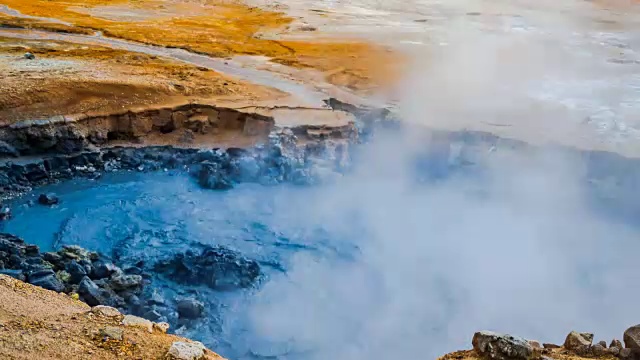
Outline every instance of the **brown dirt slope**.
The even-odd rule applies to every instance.
[[[189,341],[154,329],[152,334],[140,328],[125,327],[120,325],[121,317],[111,318],[93,314],[87,305],[70,297],[27,284],[0,274],[0,358],[8,360],[19,359],[29,360],[36,359],[90,359],[94,360],[137,359],[143,360],[164,359],[169,348],[174,341]],[[123,341],[105,338],[99,334],[107,325],[124,329]],[[222,360],[220,356],[208,350],[205,355],[206,360]]]

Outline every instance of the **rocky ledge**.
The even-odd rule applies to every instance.
[[[443,356],[438,360],[478,360],[482,359],[491,360],[576,360],[589,358],[608,359],[636,360],[640,359],[640,325],[636,325],[627,329],[623,335],[624,343],[617,339],[613,339],[609,342],[602,340],[594,344],[594,334],[574,331],[570,332],[565,339],[562,345],[558,345],[551,343],[541,343],[535,340],[528,340],[521,337],[487,331],[481,331],[474,334],[472,342],[473,350],[459,351]]]
[[[28,359],[43,358],[60,359],[64,358],[101,360],[130,359],[205,360],[223,359],[208,349],[203,344],[167,334],[168,325],[164,323],[156,323],[131,315],[124,315],[115,308],[100,305],[92,308],[70,296],[27,284],[19,280],[0,274],[0,340],[0,354],[9,359]]]

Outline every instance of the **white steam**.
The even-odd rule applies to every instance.
[[[307,359],[364,360],[373,359],[432,359],[451,351],[470,347],[471,334],[484,328],[558,344],[570,330],[595,331],[597,340],[618,337],[627,326],[640,321],[637,304],[640,244],[636,230],[596,215],[587,203],[583,164],[577,159],[557,151],[529,154],[496,152],[484,164],[488,172],[481,180],[456,176],[427,186],[416,185],[412,157],[427,146],[424,139],[410,132],[386,136],[368,146],[357,172],[307,198],[304,210],[291,209],[282,204],[275,211],[298,212],[307,218],[302,221],[324,227],[355,242],[359,249],[354,259],[342,261],[300,254],[289,265],[289,273],[272,279],[256,298],[250,313],[253,329],[264,339],[307,353]],[[550,141],[586,147],[594,144],[582,142],[580,123],[589,109],[579,105],[585,99],[583,87],[593,82],[594,61],[574,52],[576,46],[591,51],[586,42],[570,42],[592,25],[584,15],[586,4],[550,16],[525,18],[536,30],[505,34],[481,30],[464,22],[452,22],[447,45],[420,56],[407,84],[401,109],[406,120],[438,128],[484,130],[537,143]],[[562,82],[564,92],[547,93],[545,85]],[[602,100],[614,107],[619,98],[600,99],[598,90],[592,93],[595,102]],[[580,85],[576,90],[564,85],[573,81]]]

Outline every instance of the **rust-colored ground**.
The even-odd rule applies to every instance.
[[[302,68],[309,67],[325,72],[329,82],[363,92],[367,92],[380,85],[388,82],[393,76],[389,71],[397,61],[397,56],[380,47],[356,41],[317,39],[310,41],[281,41],[261,38],[260,32],[277,33],[293,20],[281,13],[263,10],[245,5],[240,2],[225,0],[184,1],[175,2],[167,0],[140,0],[134,1],[112,0],[1,0],[0,2],[27,15],[56,18],[74,25],[78,30],[62,29],[81,32],[87,29],[102,31],[106,35],[151,44],[181,48],[218,57],[226,57],[239,54],[267,56],[279,63]],[[28,26],[37,28],[53,26],[34,20]],[[0,18],[0,23],[19,22],[4,18]]]
[[[110,318],[91,313],[87,305],[68,296],[39,288],[0,274],[0,358],[9,360],[56,359],[110,360],[121,359],[164,359],[167,352],[173,342],[186,340],[155,330],[151,334],[142,329],[122,326],[120,317]],[[124,329],[123,340],[106,339],[100,333],[107,325]],[[219,355],[207,350],[205,360],[223,360]]]
[[[174,62],[147,55],[96,46],[88,46],[52,41],[29,41],[5,38],[0,38],[0,73],[2,77],[2,90],[0,94],[0,123],[4,124],[19,120],[92,112],[115,112],[135,106],[203,100],[223,100],[245,102],[276,99],[285,95],[276,90],[231,80],[214,71]],[[28,51],[36,56],[35,60],[24,59],[23,54]]]

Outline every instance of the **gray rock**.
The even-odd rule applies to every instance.
[[[606,349],[607,347],[606,341],[602,340],[597,343],[602,346],[602,347]]]
[[[616,339],[613,339],[610,344],[609,347],[616,347],[620,349],[624,348],[621,341]]]
[[[194,299],[184,299],[179,301],[177,305],[177,309],[178,313],[181,318],[194,319],[201,317],[204,311],[204,304],[201,302]]]
[[[473,340],[472,342],[474,350],[480,355],[488,359],[503,360],[528,360],[534,351],[528,341],[522,338],[504,334],[500,334],[488,331],[482,331],[474,334]]]
[[[632,354],[632,350],[629,348],[624,348],[620,349],[618,356],[621,359],[630,359]]]
[[[103,305],[97,305],[99,306],[94,306],[91,311],[93,313],[101,316],[110,317],[117,317],[121,315],[121,313],[116,309],[112,307]]]
[[[111,286],[114,290],[119,291],[140,287],[142,284],[142,277],[138,275],[125,275],[117,273],[111,277],[110,282]]]
[[[593,340],[593,334],[589,333],[580,333],[573,331],[568,334],[563,345],[565,349],[570,350],[577,350],[585,345],[588,349],[591,345]]]
[[[31,60],[35,59],[35,55],[29,52],[28,52],[24,54],[24,58],[30,60]]]
[[[161,315],[157,310],[153,309],[152,309],[148,311],[143,315],[144,318],[149,320],[152,321],[156,321],[162,317],[162,313]]]
[[[124,330],[121,328],[112,326],[108,326],[103,329],[102,328],[100,332],[102,336],[107,337],[114,340],[122,341],[123,340],[123,336]]]
[[[176,341],[171,346],[167,354],[167,358],[175,360],[201,360],[204,356],[204,351],[205,347],[200,343],[196,343]]]
[[[592,346],[591,347],[591,353],[595,356],[601,356],[605,354],[607,349],[600,344],[599,343]]]
[[[102,261],[98,261],[93,264],[93,271],[90,277],[95,280],[101,279],[109,277],[113,274],[118,271],[118,267],[111,263]]]
[[[625,348],[636,349],[640,349],[640,325],[636,325],[629,328],[624,332],[623,339]]]
[[[617,347],[613,346],[614,347],[608,347],[610,348],[606,349],[606,352],[612,355],[617,356],[619,355],[621,349]]]
[[[137,327],[142,328],[146,330],[150,333],[154,332],[153,331],[153,323],[150,321],[146,319],[131,315],[125,315],[122,321],[122,324],[129,327]]]

